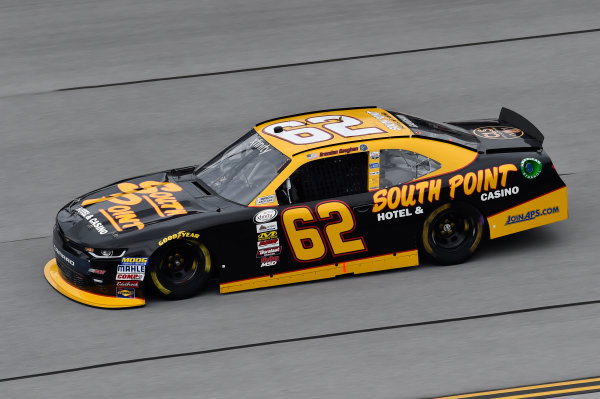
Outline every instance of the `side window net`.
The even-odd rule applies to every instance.
[[[290,187],[295,193],[288,198],[285,184],[276,191],[279,203],[290,203],[305,202],[367,192],[367,176],[368,152],[319,159],[306,163],[296,170],[290,177]]]
[[[440,163],[432,159],[411,151],[394,149],[390,150],[381,150],[380,155],[380,187],[383,188],[401,184],[421,177],[433,172],[441,167]]]

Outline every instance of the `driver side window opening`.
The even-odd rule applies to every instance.
[[[297,169],[276,192],[279,204],[306,202],[367,192],[367,175],[368,155],[367,151],[359,153],[320,159],[306,163]]]
[[[396,149],[380,150],[380,173],[379,188],[385,188],[401,184],[424,176],[440,168],[442,164],[432,159],[411,151]]]

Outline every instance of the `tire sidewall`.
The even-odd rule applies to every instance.
[[[421,233],[420,241],[422,249],[437,263],[441,265],[450,265],[462,263],[471,257],[475,252],[479,246],[483,238],[486,227],[486,221],[482,214],[474,207],[468,203],[460,202],[447,203],[437,208],[429,214],[425,220]],[[457,248],[453,249],[448,249],[442,248],[436,245],[432,238],[432,223],[438,216],[450,211],[455,212],[468,219],[470,223],[473,227],[466,241]]]
[[[155,252],[151,259],[149,270],[149,279],[148,283],[152,288],[152,290],[160,296],[169,299],[181,299],[188,298],[196,294],[208,281],[210,276],[211,260],[210,254],[207,248],[200,242],[193,240],[182,240],[167,244]],[[161,263],[165,261],[164,257],[172,250],[181,246],[187,246],[194,249],[196,258],[198,262],[197,269],[191,279],[182,284],[175,284],[167,280],[161,273],[159,268]]]

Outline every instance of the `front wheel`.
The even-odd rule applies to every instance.
[[[153,261],[150,266],[150,275],[153,288],[159,295],[168,299],[181,299],[190,297],[196,294],[208,281],[210,275],[211,259],[208,249],[201,243],[189,241],[181,241],[164,248],[159,252]]]
[[[421,239],[422,248],[439,264],[448,265],[461,263],[465,261],[475,252],[481,241],[485,224],[484,218],[478,210],[469,205],[462,203],[448,203],[434,210],[427,218],[424,224]]]

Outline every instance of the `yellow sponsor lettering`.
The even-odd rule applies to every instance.
[[[372,212],[376,213],[384,209],[387,205],[387,196],[388,190],[386,189],[381,189],[376,192],[373,197],[374,203],[374,205],[372,209]]]
[[[429,202],[438,201],[440,196],[442,183],[442,179],[438,179],[434,180],[430,180],[429,185],[429,191],[428,200]]]
[[[416,190],[418,190],[418,202],[423,205],[424,199],[425,190],[430,186],[429,182],[425,181],[423,181],[416,184]]]
[[[462,185],[464,179],[462,175],[456,175],[449,180],[450,190],[450,198],[454,200],[456,188]]]
[[[397,208],[400,203],[401,197],[401,192],[399,187],[393,187],[389,190],[388,195],[388,208],[392,210]]]
[[[502,177],[501,178],[501,186],[504,187],[506,186],[507,176],[508,172],[512,171],[516,171],[518,170],[515,165],[511,164],[504,164],[499,167],[499,171]]]
[[[402,188],[402,196],[401,200],[402,206],[406,207],[414,205],[417,202],[414,198],[415,186],[413,185],[408,186],[410,187],[404,186]]]
[[[477,176],[474,172],[471,172],[467,173],[464,179],[464,191],[465,195],[470,195],[475,191],[477,184]]]
[[[413,206],[417,203],[424,204],[426,200],[430,203],[440,200],[442,184],[442,178],[437,178],[439,179],[420,181],[414,184],[405,184],[400,187],[396,186],[376,191],[373,195],[374,204],[372,210],[373,213],[377,213],[385,209],[394,210],[400,206],[405,207]],[[509,172],[513,172],[519,170],[514,164],[504,164],[498,167],[482,169],[464,174],[458,174],[451,177],[447,180],[450,199],[454,199],[461,188],[464,195],[469,196],[476,192],[494,190],[499,186],[506,187]]]
[[[497,187],[498,177],[498,167],[494,167],[491,169],[485,169],[484,184],[484,191],[488,191],[490,189],[494,189],[494,191]]]

